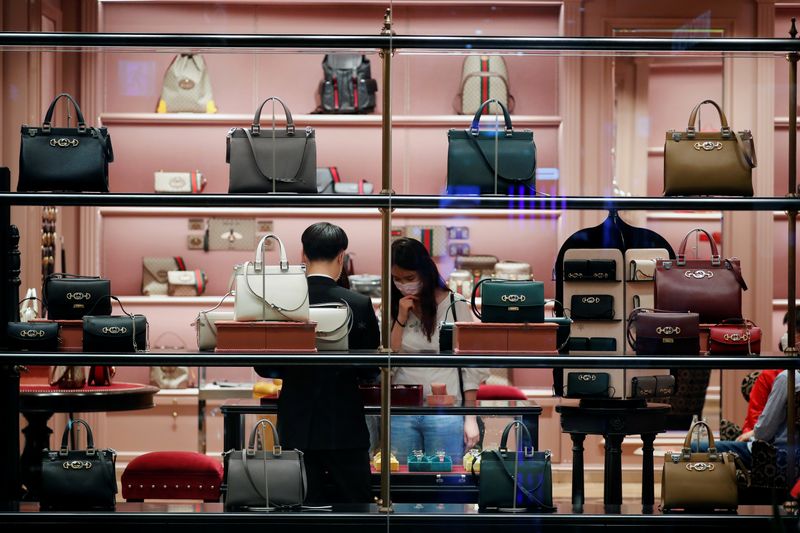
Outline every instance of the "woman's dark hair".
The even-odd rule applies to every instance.
[[[420,279],[422,286],[419,295],[422,314],[421,321],[423,330],[429,341],[436,329],[437,304],[435,294],[435,288],[447,289],[437,267],[426,248],[419,241],[408,238],[399,238],[392,243],[391,250],[391,265],[407,270],[416,272]],[[399,310],[399,300],[404,296],[392,281],[391,292],[391,310],[392,318],[396,320]]]
[[[307,258],[312,261],[319,260],[330,261],[336,258],[338,254],[347,249],[348,245],[348,237],[342,228],[333,224],[326,222],[321,222],[310,225],[304,232],[301,237],[304,252]]]

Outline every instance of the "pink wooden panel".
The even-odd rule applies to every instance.
[[[775,59],[775,116],[788,117],[789,85],[789,64],[783,55],[777,55]],[[800,6],[777,6],[775,12],[775,38],[789,38],[789,30],[791,26],[791,17],[797,17],[800,12]]]
[[[788,272],[787,268],[788,254],[787,241],[788,243],[788,223],[786,218],[775,219],[773,227],[774,239],[773,282],[773,298],[778,299],[786,299],[788,295]],[[800,269],[796,281],[796,287],[800,282]]]
[[[668,219],[649,219],[646,227],[658,233],[670,243],[676,253],[683,239],[689,231],[695,228],[702,228],[711,233],[717,232],[721,232],[721,220]],[[699,241],[698,251],[700,257],[706,258],[710,257],[710,247],[708,242],[704,241]],[[690,238],[687,248],[687,255],[689,258],[694,257],[695,247],[696,242],[694,238]],[[746,280],[755,274],[752,271],[747,269],[747,264],[742,264],[743,274]]]
[[[786,126],[780,126],[775,128],[774,139],[774,156],[775,160],[774,177],[774,196],[785,196],[788,192],[788,172],[789,158],[788,145],[789,131]],[[770,172],[765,170],[762,175],[769,178]],[[797,160],[800,162],[800,155]]]
[[[449,35],[507,35],[511,36],[558,35],[558,29],[560,8],[554,5],[546,6],[478,5],[474,6],[458,5],[443,6],[431,2],[431,5],[399,6],[394,9],[394,20],[398,33],[405,34]]]
[[[102,32],[184,33],[217,33],[221,34],[256,33],[257,29],[256,15],[257,7],[253,5],[220,5],[208,3],[200,3],[188,5],[178,5],[167,2],[145,5],[134,2],[104,3],[103,10]]]

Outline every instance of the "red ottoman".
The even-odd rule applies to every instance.
[[[167,452],[153,452],[137,457],[128,464],[121,477],[122,491],[123,498],[128,501],[142,501],[146,499],[182,499],[203,500],[207,502],[220,501],[220,487],[223,477],[223,466],[219,461],[196,452],[169,451]]]
[[[527,400],[526,395],[519,389],[515,387],[507,385],[494,385],[484,384],[479,387],[476,396],[476,400]]]

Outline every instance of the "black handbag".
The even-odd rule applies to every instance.
[[[568,344],[568,351],[588,351],[615,352],[617,349],[617,343],[616,338],[610,337],[570,337]]]
[[[45,449],[42,456],[40,505],[42,509],[96,510],[109,510],[115,508],[115,497],[117,490],[115,471],[116,452],[111,449],[95,449],[91,428],[83,419],[76,419],[69,422],[63,432],[60,449],[53,451]],[[87,435],[87,450],[70,450],[68,445],[70,432],[74,424],[80,424],[85,427]]]
[[[314,129],[310,127],[297,131],[290,111],[278,97],[269,97],[261,104],[256,111],[251,128],[232,128],[227,137],[226,162],[230,164],[229,185],[229,193],[257,193],[280,192],[313,193],[317,192],[316,172],[316,146]],[[272,99],[283,107],[286,118],[286,131],[280,131],[273,129],[262,131],[260,123],[262,109]]]
[[[55,322],[9,322],[7,325],[7,330],[9,349],[16,351],[22,350],[48,352],[57,351],[59,339],[59,324]]]
[[[465,300],[456,300],[454,293],[451,292],[449,297],[450,299],[450,303],[445,313],[444,320],[440,323],[439,336],[439,352],[448,352],[453,350],[453,333],[455,324],[458,320],[455,305],[456,301],[467,301]],[[453,318],[452,322],[447,322],[447,316],[451,311]]]
[[[572,295],[571,299],[570,316],[573,320],[609,320],[614,319],[614,298],[610,295]]]
[[[536,150],[532,130],[513,131],[510,115],[505,106],[497,100],[489,99],[479,107],[468,130],[451,129],[448,133],[447,191],[451,194],[499,194],[530,195],[535,194]],[[502,109],[505,127],[503,131],[480,130],[480,118],[482,113],[491,103],[495,103]]]
[[[475,315],[484,323],[541,323],[545,322],[544,313],[544,286],[543,282],[527,280],[509,280],[490,278],[484,278],[474,286],[472,294],[472,308]],[[476,298],[480,290],[482,301],[480,312],[475,304]]]
[[[104,316],[87,315],[83,317],[83,352],[109,352],[113,353],[146,351],[148,347],[148,322],[144,315],[127,313],[117,297],[112,296],[108,298],[118,301],[124,315]]]
[[[21,136],[18,191],[79,191],[108,192],[108,164],[114,160],[110,136],[104,126],[99,128],[87,126],[80,108],[75,100],[68,93],[61,93],[53,99],[46,113],[41,127],[22,125]],[[56,102],[63,97],[68,99],[75,108],[78,122],[76,128],[53,128],[51,124]]]
[[[606,372],[569,372],[567,375],[567,388],[565,397],[570,398],[607,398],[611,396],[613,388],[609,386],[610,380],[610,375]]]
[[[78,320],[90,312],[99,315],[111,315],[110,290],[110,280],[98,277],[92,277],[69,274],[52,274],[46,278],[43,289],[43,298],[47,311],[48,319],[55,320]]]

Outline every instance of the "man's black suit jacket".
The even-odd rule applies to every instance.
[[[282,446],[304,450],[365,449],[369,448],[369,436],[364,416],[363,402],[358,387],[358,379],[374,379],[378,374],[378,369],[372,368],[338,366],[332,367],[286,366],[280,368],[256,367],[256,372],[265,377],[283,377],[283,382],[278,408],[279,434]],[[353,326],[348,338],[350,349],[378,349],[380,338],[377,319],[370,298],[339,286],[330,278],[322,276],[312,276],[308,278],[310,304],[318,304],[345,301],[351,308],[353,315]]]

